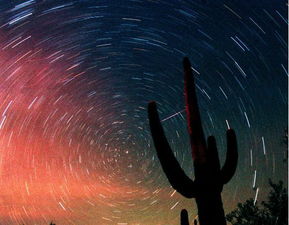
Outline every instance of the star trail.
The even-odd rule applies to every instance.
[[[0,0],[0,213],[0,223],[5,225],[32,224],[48,224],[52,221],[57,224],[102,225],[178,225],[181,208],[188,209],[191,221],[197,216],[195,201],[186,199],[172,189],[160,166],[152,141],[147,119],[147,103],[153,99],[158,103],[160,116],[168,139],[180,163],[188,175],[194,176],[185,116],[184,104],[182,60],[185,55],[190,58],[195,76],[201,116],[205,134],[216,136],[221,163],[225,160],[226,130],[231,127],[236,131],[239,148],[239,163],[235,177],[224,189],[222,196],[226,213],[235,208],[238,203],[252,197],[255,202],[265,199],[269,187],[267,179],[287,181],[287,146],[281,143],[287,124],[288,41],[287,30],[288,26],[287,5],[285,1],[258,1],[144,0],[98,1],[86,0],[40,0],[8,1]]]

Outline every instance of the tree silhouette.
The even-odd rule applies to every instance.
[[[281,181],[280,180],[278,184],[274,184],[270,179],[269,181],[269,185],[270,185],[272,189],[269,194],[268,199],[268,201],[262,202],[263,207],[266,209],[266,213],[268,214],[267,220],[269,221],[269,224],[287,225],[288,223],[288,196],[286,188],[283,187],[283,182]]]
[[[244,203],[238,203],[237,209],[233,211],[226,216],[227,220],[234,225],[263,225],[264,220],[263,216],[264,214],[263,210],[258,207],[258,206],[254,204],[254,200],[253,199],[249,199]]]
[[[227,215],[226,218],[231,224],[236,225],[288,225],[288,196],[286,188],[283,187],[283,184],[280,180],[278,184],[274,184],[270,179],[269,184],[271,188],[268,196],[268,200],[262,202],[260,207],[254,203],[253,199],[249,199],[244,203],[239,203],[236,209]]]

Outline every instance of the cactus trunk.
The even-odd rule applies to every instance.
[[[224,213],[222,201],[220,193],[211,193],[213,194],[201,195],[196,197],[196,201],[198,209],[198,213],[200,224],[201,225],[226,225],[225,215]]]

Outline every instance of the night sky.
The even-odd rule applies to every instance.
[[[184,109],[182,60],[185,55],[190,58],[195,74],[200,110],[205,134],[216,136],[221,162],[224,162],[226,146],[226,130],[230,127],[236,131],[239,150],[239,162],[235,176],[222,192],[224,206],[226,214],[250,197],[259,202],[265,199],[268,192],[268,179],[287,181],[287,146],[282,142],[287,122],[287,81],[288,77],[287,32],[287,1],[275,0],[228,1],[214,0],[77,0],[72,1],[46,0],[13,1],[0,0],[0,223],[5,225],[28,224],[47,224],[51,221],[63,225],[178,225],[181,208],[187,208],[192,220],[197,215],[195,199],[187,200],[172,189],[161,168],[151,138],[147,116],[147,103],[152,100],[156,101],[167,137],[180,163],[191,178],[194,174]]]

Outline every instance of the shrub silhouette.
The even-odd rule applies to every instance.
[[[226,217],[229,222],[234,225],[288,225],[288,194],[286,188],[283,187],[283,184],[280,180],[278,184],[274,184],[270,179],[269,184],[271,188],[268,196],[268,200],[261,202],[261,207],[254,203],[253,199],[249,199],[244,203],[239,203],[236,209],[227,215]]]
[[[158,115],[156,103],[151,101],[148,105],[148,113],[150,128],[154,144],[163,170],[173,188],[186,198],[195,198],[198,209],[199,220],[201,225],[225,225],[226,223],[221,196],[223,185],[230,181],[236,171],[238,157],[236,136],[233,130],[227,130],[227,149],[226,160],[224,165],[221,169],[215,139],[212,135],[209,137],[206,143],[202,127],[195,89],[195,85],[190,62],[187,57],[183,59],[185,90],[185,97],[187,118],[187,122],[190,138],[195,176],[195,181],[192,180],[186,175],[176,159],[170,147],[166,138]],[[188,216],[184,211],[181,215],[181,222],[186,223],[184,218]]]

